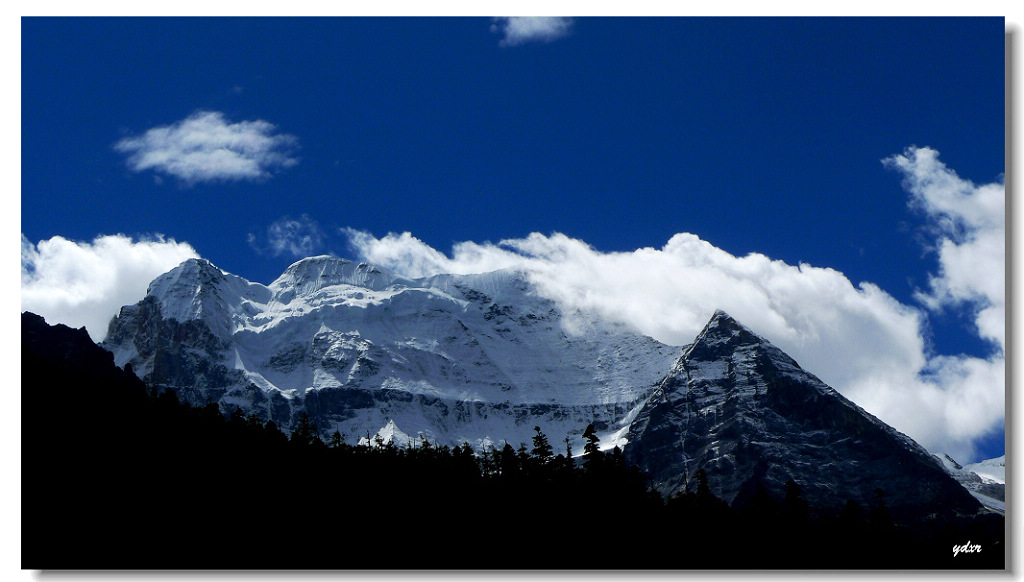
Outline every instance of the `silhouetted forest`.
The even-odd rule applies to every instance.
[[[222,411],[214,404],[196,408],[180,402],[171,391],[156,393],[131,374],[114,367],[112,356],[91,342],[84,331],[49,325],[28,313],[22,319],[22,568],[31,569],[689,569],[1004,568],[1003,517],[991,514],[964,521],[931,521],[926,525],[895,524],[885,510],[883,490],[870,508],[851,503],[812,513],[792,482],[781,500],[759,490],[744,507],[730,507],[713,495],[702,473],[692,476],[688,492],[663,500],[637,468],[626,464],[619,450],[599,452],[593,428],[553,443],[538,428],[532,441],[479,451],[421,441],[408,448],[377,442],[365,447],[350,444],[353,435],[334,434],[324,442],[305,416],[298,418],[288,437],[279,427],[238,410]],[[564,447],[570,438],[585,445],[583,458],[569,459]],[[953,556],[953,547],[969,543],[982,549]]]

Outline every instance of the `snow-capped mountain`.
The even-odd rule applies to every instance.
[[[134,372],[153,386],[172,389],[195,405],[215,401],[227,412],[239,406],[287,428],[291,426],[305,410],[326,436],[338,429],[352,443],[381,432],[453,445],[469,442],[473,446],[529,443],[537,425],[556,443],[570,435],[576,453],[582,449],[581,433],[588,423],[595,423],[609,445],[624,432],[631,412],[641,404],[681,352],[679,348],[662,344],[625,327],[581,312],[563,313],[555,303],[536,295],[523,275],[509,270],[477,275],[444,275],[410,280],[375,266],[322,255],[298,261],[267,287],[224,272],[205,260],[191,259],[153,281],[143,302],[123,308],[110,325],[104,347],[114,353],[117,365],[131,364]]]
[[[877,504],[876,488],[894,516],[940,509],[971,515],[980,504],[924,448],[861,409],[803,369],[787,355],[722,312],[716,312],[694,343],[683,348],[664,345],[627,327],[585,312],[564,313],[556,303],[537,294],[525,276],[514,271],[409,279],[372,265],[322,255],[296,262],[270,285],[261,285],[224,272],[205,260],[190,259],[152,282],[145,300],[124,308],[111,322],[103,347],[113,352],[116,365],[127,366],[153,387],[173,390],[193,404],[217,402],[225,413],[239,407],[289,430],[305,411],[326,438],[337,430],[348,443],[383,441],[403,446],[421,439],[454,446],[467,442],[475,449],[530,443],[538,426],[555,445],[568,436],[574,454],[581,454],[583,428],[594,423],[605,448],[622,445],[627,458],[644,469],[665,496],[680,491],[703,468],[715,495],[740,506],[761,488],[781,498],[786,481],[796,481],[810,505],[828,509],[854,499],[866,508]]]
[[[963,469],[973,472],[983,479],[995,483],[1005,484],[1005,455],[999,457],[965,465]]]
[[[1005,513],[1005,455],[999,457],[962,466],[948,455],[935,455],[941,462],[949,474],[955,479],[986,507],[1000,513]]]
[[[786,354],[719,310],[689,347],[639,412],[627,435],[626,456],[652,476],[657,489],[667,496],[683,490],[702,468],[713,491],[727,502],[742,505],[761,488],[781,499],[785,494],[785,482],[793,480],[812,507],[841,507],[849,499],[867,508],[877,504],[876,488],[884,492],[883,501],[894,515],[920,514],[922,509],[940,507],[971,515],[979,504],[944,471],[940,463],[917,443],[875,418],[803,369]]]

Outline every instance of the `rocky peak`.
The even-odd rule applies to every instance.
[[[709,363],[742,360],[750,365],[760,361],[759,369],[774,368],[788,372],[800,371],[800,367],[794,360],[771,343],[748,328],[722,310],[716,310],[704,328],[687,348],[677,364],[677,368],[685,362],[691,369],[697,368],[701,362]]]
[[[184,291],[190,293],[201,290],[204,286],[209,289],[225,279],[224,273],[206,259],[192,258],[184,261],[176,267],[153,280],[149,286],[147,295],[164,296],[176,292]]]
[[[782,498],[787,480],[792,480],[802,488],[805,498],[820,509],[831,509],[851,499],[867,508],[875,502],[875,489],[882,489],[894,513],[918,513],[924,507],[945,507],[965,514],[976,510],[979,504],[945,473],[940,464],[919,445],[867,413],[797,365],[788,355],[719,310],[637,415],[627,434],[626,454],[652,477],[657,488],[666,496],[686,489],[687,480],[703,469],[715,494],[735,505],[744,505],[759,488]]]
[[[246,303],[255,302],[266,302],[269,298],[269,292],[265,286],[251,283],[237,276],[224,272],[207,260],[194,258],[187,260],[152,281],[148,288],[146,300],[155,301],[161,317],[182,322],[197,320],[202,321],[219,337],[224,338],[230,336],[237,326],[242,325],[247,316]],[[134,310],[127,305],[111,323],[111,331],[115,328],[118,319],[132,316]]]

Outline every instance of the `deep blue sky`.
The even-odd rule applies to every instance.
[[[246,239],[284,216],[309,215],[329,235],[320,251],[349,256],[342,226],[379,235],[407,231],[445,253],[457,241],[490,241],[558,231],[609,252],[663,246],[674,233],[690,232],[737,256],[756,251],[791,264],[805,262],[842,271],[854,282],[871,281],[906,304],[936,266],[919,239],[924,218],[909,210],[899,174],[883,167],[881,160],[914,145],[936,148],[947,165],[974,182],[993,182],[1004,170],[1004,19],[896,18],[582,18],[559,40],[503,47],[488,18],[300,18],[108,19],[26,18],[22,20],[22,233],[33,243],[57,235],[86,242],[101,234],[164,235],[185,242],[223,269],[268,284],[295,258],[258,253]],[[114,142],[183,119],[198,110],[222,112],[229,121],[266,120],[297,139],[299,163],[265,180],[184,185],[151,172],[131,172]],[[941,353],[982,352],[986,348],[959,331],[969,319],[935,314],[936,346]]]
[[[759,251],[773,258],[837,268],[856,282],[869,279],[901,299],[925,269],[898,174],[885,170],[879,160],[912,145],[933,146],[959,175],[983,183],[1003,172],[1003,19],[731,19],[597,18],[577,20],[569,37],[553,42],[500,48],[487,19],[23,19],[22,124],[23,231],[33,242],[54,235],[87,240],[99,234],[159,232],[188,242],[224,269],[267,283],[283,266],[256,255],[246,243],[246,234],[286,215],[308,214],[326,228],[345,225],[380,235],[407,230],[442,251],[461,240],[482,241],[559,231],[607,251],[662,245],[676,232],[691,232],[736,255]],[[301,163],[266,182],[181,186],[125,171],[124,157],[110,147],[121,137],[178,121],[198,109],[222,111],[232,121],[262,119],[299,138]]]

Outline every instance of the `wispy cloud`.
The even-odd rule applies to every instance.
[[[179,122],[150,129],[141,135],[127,137],[114,144],[114,150],[128,155],[127,164],[130,169],[137,172],[151,170],[174,177],[189,185],[201,182],[252,180],[266,179],[274,171],[294,166],[299,161],[293,155],[298,143],[294,136],[278,133],[274,124],[261,120],[229,123],[221,112],[200,111]]]
[[[298,219],[285,216],[267,226],[265,238],[250,232],[248,242],[253,249],[262,254],[268,254],[275,257],[285,255],[301,258],[313,255],[323,248],[325,235],[318,223],[306,214],[302,214]]]
[[[905,188],[911,196],[910,204],[929,218],[935,240],[934,247],[939,263],[938,273],[930,278],[930,289],[918,292],[918,298],[932,309],[965,306],[975,312],[977,326],[981,336],[993,341],[1002,349],[1005,342],[1005,183],[1001,182],[979,185],[961,178],[938,159],[939,153],[935,149],[914,147],[882,161],[885,165],[902,173]]]
[[[531,42],[550,42],[568,35],[573,23],[573,19],[566,17],[503,17],[495,18],[491,28],[493,32],[500,32],[503,36],[498,45],[505,47],[509,47]]]
[[[790,265],[760,254],[733,255],[690,233],[675,234],[661,249],[645,248],[631,252],[603,253],[563,234],[537,234],[492,244],[456,243],[450,257],[406,233],[377,237],[362,231],[346,230],[350,243],[364,258],[414,278],[439,273],[476,273],[505,268],[522,270],[536,284],[540,293],[561,303],[567,313],[580,308],[635,326],[638,330],[667,343],[681,345],[692,341],[716,308],[725,310],[796,358],[807,369],[886,422],[913,437],[930,450],[948,452],[957,458],[972,459],[976,441],[1001,425],[1003,418],[1003,358],[932,357],[927,349],[927,310],[901,303],[873,283],[854,284],[837,270],[804,264]],[[971,298],[981,295],[993,273],[954,269],[950,262],[933,281],[934,297],[963,296],[950,289],[969,289]],[[991,200],[957,203],[964,215],[976,204],[989,205]],[[993,187],[983,186],[967,195],[989,197]],[[984,260],[1001,270],[1002,254]],[[1001,305],[992,319],[1002,323]],[[982,335],[996,334],[984,326]],[[997,299],[983,295],[995,305]]]
[[[938,387],[941,398],[922,399],[921,405],[931,407],[947,421],[943,428],[953,435],[973,435],[997,429],[1005,420],[1005,336],[1006,332],[1005,261],[1005,184],[1001,175],[998,182],[979,185],[962,178],[938,159],[940,153],[928,147],[910,147],[902,153],[882,160],[885,166],[903,173],[904,187],[910,195],[910,205],[928,217],[934,242],[932,246],[938,260],[938,272],[929,277],[929,289],[917,291],[916,298],[930,310],[963,309],[972,315],[978,336],[990,342],[993,347],[992,353],[985,358],[962,355],[942,355],[931,358],[925,371],[933,385]]]
[[[72,241],[59,236],[33,244],[22,234],[21,245],[21,309],[42,315],[50,324],[61,323],[77,328],[85,326],[93,339],[99,341],[105,337],[110,319],[125,305],[135,303],[144,298],[149,284],[153,279],[189,258],[199,256],[188,243],[179,243],[158,235],[138,241],[123,235],[99,236],[91,242]]]

